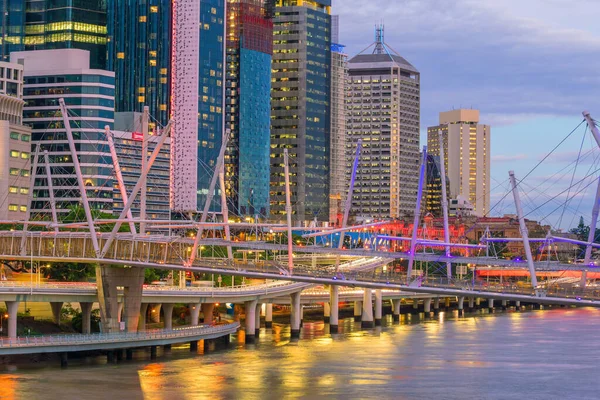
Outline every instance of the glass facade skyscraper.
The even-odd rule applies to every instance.
[[[235,214],[242,216],[248,215],[269,218],[270,150],[270,109],[271,63],[273,43],[273,22],[263,0],[229,0],[227,12],[228,16],[226,82],[226,127],[230,133],[230,141],[225,158],[226,194],[230,202],[229,206]]]
[[[108,32],[107,51],[107,69],[116,72],[116,111],[128,112],[133,111],[142,112],[145,105],[149,106],[151,116],[163,125],[168,122],[170,111],[169,97],[170,93],[171,45],[171,0],[149,0],[141,2],[136,0],[107,0],[107,27]]]
[[[287,148],[290,155],[290,166],[292,201],[294,220],[297,225],[315,219],[322,221],[329,221],[330,104],[331,32],[331,0],[308,1],[288,0],[277,0],[274,15],[274,37],[272,89],[271,136],[271,215],[280,221],[285,216],[285,195],[283,150]]]
[[[25,21],[25,2],[22,0],[0,0],[0,35],[0,61],[9,61],[10,52],[15,51],[20,51],[24,49]]]

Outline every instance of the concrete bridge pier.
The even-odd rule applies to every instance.
[[[520,311],[521,307],[521,302],[519,301],[515,301],[515,309],[516,311]]]
[[[354,320],[355,322],[359,322],[361,321],[362,309],[362,301],[355,301],[354,304]]]
[[[151,323],[159,323],[160,321],[160,313],[162,306],[162,304],[153,304],[150,308],[150,313],[149,318]]]
[[[401,299],[393,299],[392,301],[392,305],[393,321],[395,322],[399,322],[400,318],[401,304]]]
[[[7,313],[8,313],[7,330],[7,335],[9,339],[15,339],[17,336],[17,317],[18,311],[19,301],[6,301]],[[2,321],[0,318],[0,322]]]
[[[245,343],[255,343],[255,332],[256,316],[255,316],[257,305],[257,301],[255,300],[245,302]]]
[[[301,296],[301,292],[297,292],[290,295],[291,299],[291,317],[290,315],[291,323],[291,338],[299,338],[300,334],[301,310],[301,305],[300,300]]]
[[[411,314],[416,315],[420,314],[419,313],[418,304],[418,299],[413,299],[413,307],[411,311]]]
[[[423,300],[424,304],[424,312],[426,317],[430,317],[431,315],[431,306],[432,300],[431,298],[427,298]]]
[[[146,329],[146,325],[147,313],[149,305],[148,303],[142,303],[140,309],[140,316],[138,320],[138,331],[145,331]]]
[[[339,328],[339,287],[334,285],[330,287],[330,320],[329,322],[330,326],[330,333],[337,333]]]
[[[80,307],[82,314],[82,334],[90,334],[91,332],[91,315],[93,303],[91,302],[80,302]]]
[[[212,324],[213,322],[214,303],[202,303],[201,306],[202,311],[205,325],[206,324]]]
[[[438,297],[434,298],[434,312],[435,314],[439,313],[440,303],[440,299],[441,298]]]
[[[481,298],[476,298],[475,301],[475,305],[477,309],[480,309],[481,305],[480,302],[481,304]]]
[[[376,291],[375,289],[375,297],[374,318],[375,326],[381,326],[382,322],[383,304],[382,291],[381,289],[377,289]]]
[[[469,297],[468,299],[468,303],[469,311],[472,312],[474,308],[474,299],[473,297]]]
[[[60,323],[61,311],[63,304],[63,302],[50,302],[53,318],[53,322],[57,325],[61,324]]]
[[[465,297],[463,296],[459,296],[458,299],[458,312],[459,316],[463,316],[464,314],[464,301]]]
[[[331,307],[329,302],[325,302],[323,303],[324,317],[324,323],[330,323]]]
[[[190,325],[193,326],[198,326],[199,322],[199,316],[202,304],[203,303],[190,303],[188,306],[190,314]]]
[[[372,297],[372,289],[365,288],[364,290],[362,306],[361,325],[362,328],[373,328],[374,326],[373,310]]]
[[[174,304],[166,303],[162,305],[164,317],[164,329],[167,330],[172,330],[173,328],[172,324]]]
[[[450,298],[445,298],[445,311],[449,311],[450,310],[451,300]]]
[[[260,320],[262,308],[262,304],[258,303],[257,303],[256,307],[255,318],[255,337],[258,338],[260,334],[261,318]]]
[[[488,299],[488,308],[490,313],[493,312],[494,308],[494,299]]]
[[[502,310],[505,311],[507,310],[507,304],[508,306],[507,300],[502,300],[501,302],[502,306]]]
[[[124,304],[123,313],[123,320],[125,323],[125,327],[128,332],[133,332],[137,331],[142,298],[142,289],[144,278],[144,268],[125,268],[109,266],[100,266],[96,268],[96,277],[102,327],[102,331],[106,333],[120,332],[119,316],[118,295],[117,286],[123,287],[123,300]]]
[[[265,327],[268,329],[272,328],[273,314],[273,304],[271,303],[267,303],[265,309]]]

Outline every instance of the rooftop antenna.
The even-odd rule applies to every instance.
[[[380,25],[376,25],[375,36],[375,47],[373,53],[376,54],[383,54],[388,52],[385,50],[384,37],[384,25],[382,24],[378,24]]]

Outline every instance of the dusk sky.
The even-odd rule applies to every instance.
[[[421,73],[421,145],[426,144],[424,133],[427,127],[438,124],[438,112],[460,107],[480,109],[482,122],[492,126],[492,206],[507,192],[508,169],[514,169],[518,178],[523,176],[573,129],[582,121],[581,111],[587,110],[600,121],[600,76],[597,71],[600,60],[600,2],[593,0],[580,0],[576,6],[569,0],[334,0],[333,12],[340,15],[340,40],[351,58],[374,41],[374,24],[384,22],[386,43],[413,64]],[[534,212],[532,204],[539,205],[568,188],[571,181],[577,182],[598,169],[597,146],[589,133],[581,145],[586,126],[582,126],[543,164],[525,180],[524,208],[530,219],[543,219],[565,201],[568,192]],[[595,173],[569,193],[581,192],[569,203],[561,221],[562,207],[543,221],[557,227],[567,228],[577,223],[580,214],[588,221],[596,188]],[[491,214],[515,213],[512,196],[508,196]],[[574,175],[569,163],[577,158],[581,147],[584,156]],[[541,184],[540,190],[546,194],[541,194],[533,190]]]

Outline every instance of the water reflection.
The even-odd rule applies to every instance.
[[[340,321],[342,333],[330,335],[328,326],[320,322],[305,322],[300,340],[291,341],[289,326],[276,324],[273,329],[261,329],[257,344],[245,345],[243,331],[234,338],[228,349],[211,351],[198,355],[190,354],[187,346],[174,347],[170,353],[159,356],[158,362],[149,363],[149,354],[142,350],[135,353],[135,360],[109,365],[71,365],[67,371],[52,366],[40,368],[22,368],[0,376],[0,398],[34,399],[38,398],[89,399],[111,398],[160,400],[165,399],[360,398],[518,399],[527,398],[596,398],[600,387],[595,373],[600,355],[600,345],[596,339],[600,326],[600,311],[589,309],[553,309],[548,311],[467,314],[463,317],[443,312],[431,319],[406,314],[395,325],[389,316],[383,319],[383,327],[363,331],[350,317]]]

